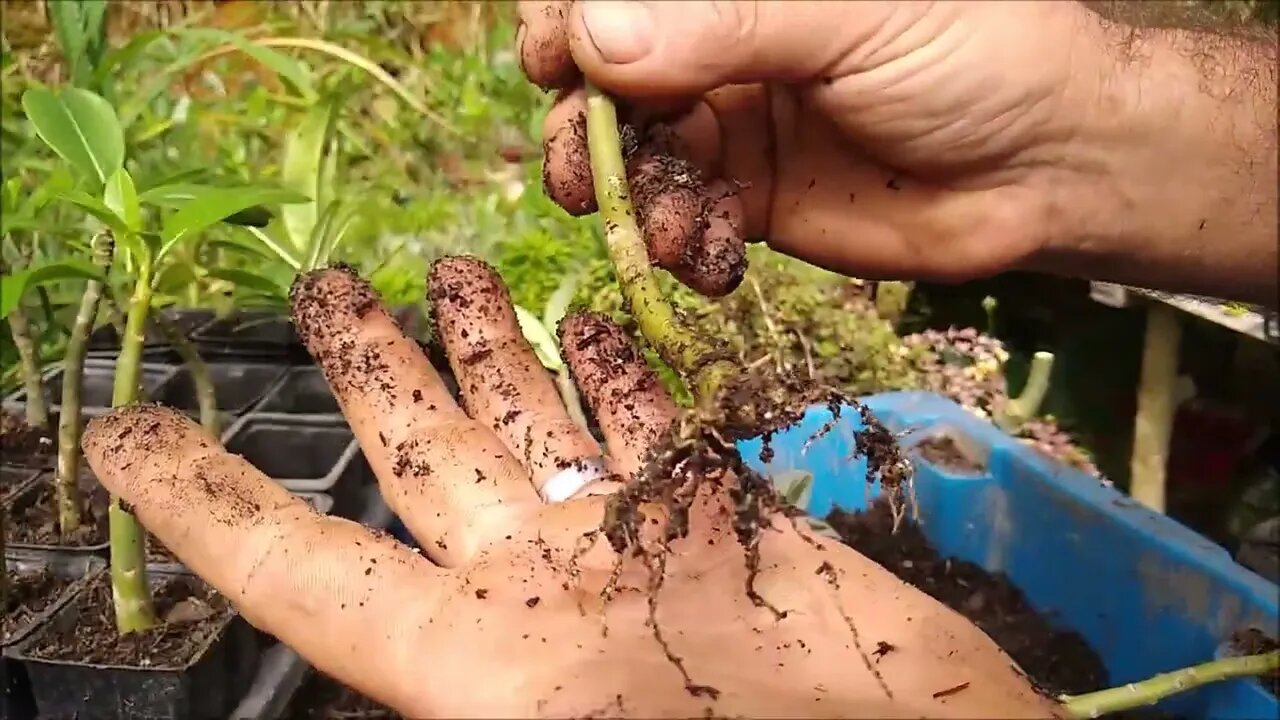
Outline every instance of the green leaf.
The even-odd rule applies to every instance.
[[[199,280],[192,265],[184,262],[170,262],[165,265],[154,281],[153,286],[155,292],[168,295],[178,295],[185,292],[187,288]]]
[[[104,273],[92,263],[84,259],[71,258],[36,265],[0,278],[0,316],[7,317],[18,304],[27,290],[35,286],[68,279],[80,279],[105,280]]]
[[[211,268],[206,271],[208,276],[232,283],[239,289],[244,289],[256,291],[271,297],[286,297],[288,293],[287,289],[267,277],[245,270],[233,268]]]
[[[551,371],[558,372],[563,365],[555,339],[542,324],[534,314],[519,305],[514,305],[515,314],[522,333],[533,349],[542,364]]]
[[[120,218],[126,227],[135,232],[141,231],[142,220],[138,197],[131,176],[122,166],[109,178],[105,188],[103,198],[104,204]]]
[[[275,216],[268,207],[257,205],[235,213],[222,220],[226,223],[237,226],[263,228],[267,227]]]
[[[105,0],[78,0],[74,2],[47,3],[48,14],[60,47],[64,61],[68,66],[68,74],[73,84],[80,87],[88,87],[93,80],[95,67],[100,62],[105,46]]]
[[[129,228],[117,214],[103,202],[79,189],[58,191],[54,196],[74,204],[88,212],[109,227],[118,234],[129,234]]]
[[[545,307],[542,322],[549,332],[556,332],[560,322],[566,313],[584,274],[583,270],[567,275],[549,298]]]
[[[202,39],[209,39],[233,45],[260,63],[279,75],[310,103],[315,95],[308,69],[301,63],[289,56],[266,46],[259,45],[239,34],[215,28],[201,27],[199,28],[185,28],[174,30],[176,35]]]
[[[287,138],[281,170],[282,186],[313,198],[319,198],[319,185],[324,162],[326,142],[333,130],[337,113],[337,104],[332,99],[314,104],[304,115],[296,131],[290,134]],[[294,247],[300,249],[308,247],[314,240],[314,232],[320,210],[317,201],[282,208],[284,229]]]
[[[309,198],[288,190],[256,187],[206,188],[164,222],[162,233],[164,244],[159,255],[164,256],[172,245],[238,213],[258,205],[288,204],[306,202]]]
[[[125,148],[123,131],[112,107],[105,99],[89,91],[77,88],[64,88],[59,94],[41,87],[32,87],[23,94],[22,103],[24,111],[41,139],[62,158],[83,174],[96,180],[99,185],[105,184],[114,172],[122,166]]]
[[[202,167],[196,167],[178,171],[156,178],[137,182],[138,190],[142,193],[168,185],[188,182],[207,174],[209,169]]]

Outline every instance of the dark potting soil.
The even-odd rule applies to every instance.
[[[968,457],[960,448],[953,438],[943,435],[929,438],[919,443],[916,447],[922,458],[942,468],[967,474],[981,473],[985,471],[983,464]]]
[[[30,467],[42,467],[52,463],[54,446],[52,438],[48,432],[29,426],[21,416],[0,410],[0,458],[6,464]]]
[[[402,716],[317,671],[310,676],[295,695],[284,716],[290,720],[328,720],[351,719],[382,720],[401,720]]]
[[[117,634],[109,574],[103,573],[87,588],[75,622],[43,634],[27,651],[31,658],[159,669],[181,669],[187,665],[234,612],[226,599],[193,577],[177,576],[163,579],[157,583],[153,594],[155,610],[162,623],[151,629],[122,636]]]
[[[99,544],[108,541],[108,516],[109,496],[99,487],[95,487],[89,492],[85,492],[82,484],[82,515],[80,527],[64,538],[60,534],[54,489],[51,483],[44,483],[33,491],[36,495],[35,500],[27,503],[25,497],[22,504],[11,502],[7,509],[10,514],[5,525],[5,539],[7,543],[21,543],[70,547],[79,547]]]
[[[60,597],[64,590],[72,584],[75,580],[62,578],[45,568],[36,570],[20,571],[12,567],[7,568],[8,592],[4,600],[2,624],[2,635],[5,641],[22,629],[36,616]]]
[[[1230,640],[1230,647],[1234,654],[1241,655],[1249,655],[1260,654],[1280,650],[1280,641],[1266,634],[1258,628],[1248,628],[1234,632]],[[1280,670],[1275,670],[1265,675],[1259,677],[1259,681],[1274,695],[1280,697]]]
[[[933,597],[970,620],[1003,648],[1046,696],[1084,693],[1109,688],[1109,677],[1103,661],[1079,633],[1060,627],[1030,606],[1023,593],[1003,573],[991,573],[973,563],[939,555],[916,523],[904,518],[896,534],[892,533],[893,519],[888,503],[876,502],[868,510],[849,513],[837,509],[826,519],[847,545],[889,570],[900,579]],[[1172,716],[1147,708],[1108,716],[1133,720],[1173,720]]]

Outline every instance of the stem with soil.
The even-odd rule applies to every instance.
[[[995,414],[994,421],[1005,432],[1013,433],[1026,422],[1037,415],[1049,388],[1050,380],[1054,359],[1054,354],[1043,351],[1039,351],[1034,354],[1027,380],[1020,395],[1007,401],[1003,409]]]
[[[1059,699],[1070,718],[1096,718],[1106,714],[1152,705],[1170,696],[1207,684],[1230,679],[1268,674],[1280,668],[1280,650],[1256,655],[1223,658],[1196,666],[1158,675],[1144,681],[1077,696],[1064,696]]]
[[[200,424],[216,438],[220,432],[215,387],[207,365],[194,346],[172,320],[162,314],[157,313],[153,319],[156,324],[182,359],[187,371],[191,376],[197,399]]]
[[[604,222],[606,243],[628,308],[644,336],[662,358],[686,379],[700,401],[710,400],[727,379],[738,373],[737,365],[727,359],[717,358],[712,344],[692,331],[664,296],[651,265],[630,198],[615,106],[610,98],[588,82],[587,87],[587,128],[590,162],[599,212]]]
[[[83,379],[83,368],[89,337],[97,317],[104,286],[103,281],[89,280],[86,285],[67,345],[64,361],[58,432],[58,450],[55,472],[54,487],[60,535],[64,538],[79,528],[81,523],[80,495],[78,491],[78,480],[82,407],[81,394]],[[105,273],[109,271],[114,253],[114,238],[108,233],[99,233],[91,242],[93,263]]]
[[[148,582],[145,561],[145,534],[136,518],[113,495],[109,510],[109,525],[112,580],[117,629],[121,634],[148,629],[157,623]],[[134,403],[138,400],[141,372],[141,359],[145,331],[152,299],[150,258],[142,257],[138,265],[133,294],[129,307],[114,379],[112,406],[118,408]]]
[[[44,430],[48,429],[48,411],[42,383],[40,369],[29,320],[24,309],[19,303],[8,315],[9,326],[19,358],[19,367],[25,391],[26,421],[29,426]]]

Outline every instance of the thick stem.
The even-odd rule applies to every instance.
[[[1039,351],[1034,354],[1027,379],[1022,392],[1019,396],[1008,401],[1002,411],[998,412],[994,419],[996,424],[1007,432],[1013,433],[1023,424],[1037,415],[1049,388],[1054,358],[1053,353]]]
[[[192,379],[198,406],[200,424],[216,438],[220,433],[215,387],[207,365],[189,340],[169,318],[158,313],[152,318],[182,359]]]
[[[65,351],[58,432],[58,447],[54,486],[60,533],[64,537],[78,529],[81,523],[80,495],[78,489],[82,408],[81,395],[84,362],[87,351],[88,339],[94,326],[103,292],[104,282],[90,279],[86,285]],[[94,237],[92,243],[93,263],[105,273],[110,269],[114,249],[114,241],[110,234],[103,233]]]
[[[26,412],[26,421],[28,425],[41,429],[48,429],[49,424],[47,402],[44,394],[40,369],[36,348],[28,318],[20,303],[9,313],[8,320],[15,347],[19,356],[19,366],[25,392]]]
[[[144,630],[156,624],[145,564],[145,534],[136,518],[125,509],[118,497],[112,497],[109,513],[111,569],[117,628],[121,634]],[[128,312],[114,379],[112,405],[118,408],[134,403],[138,398],[141,373],[141,360],[145,331],[151,303],[150,268],[145,260],[139,264],[136,281]]]
[[[1196,666],[1158,675],[1147,680],[1074,697],[1065,696],[1059,699],[1070,718],[1096,718],[1107,714],[1151,705],[1173,695],[1210,683],[1235,678],[1263,675],[1280,669],[1280,651],[1272,651],[1264,654],[1220,659]]]
[[[1164,512],[1166,475],[1169,447],[1177,401],[1177,380],[1181,331],[1177,310],[1162,303],[1152,303],[1148,308],[1141,373],[1139,383],[1132,452],[1130,493],[1134,500],[1155,511]]]
[[[875,296],[875,306],[877,315],[891,324],[896,326],[908,307],[913,287],[913,283],[897,281],[883,281],[877,284]]]
[[[561,398],[571,419],[585,431],[589,432],[590,428],[582,407],[580,395],[571,377],[567,364],[556,373],[555,380]]]
[[[677,314],[662,292],[652,268],[630,199],[615,106],[610,98],[588,83],[587,88],[587,112],[588,144],[596,199],[604,224],[606,242],[628,308],[644,336],[663,359],[685,378],[700,400],[712,398],[726,379],[738,373],[737,365],[728,360],[715,358],[713,346],[690,329]]]

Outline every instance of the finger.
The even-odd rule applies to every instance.
[[[332,268],[301,275],[291,290],[292,315],[299,334],[321,368],[376,475],[384,497],[433,559],[445,565],[460,564],[486,543],[509,533],[542,506],[520,466],[498,437],[460,410],[416,342],[405,336],[367,283],[348,268]]]
[[[579,73],[570,52],[568,30],[569,11],[573,3],[569,0],[522,0],[518,5],[520,24],[517,31],[517,53],[526,76],[534,83],[545,89],[559,89],[568,87],[578,81]]]
[[[521,461],[534,484],[541,491],[548,480],[570,467],[581,468],[598,461],[602,451],[588,433],[569,416],[551,377],[520,330],[507,289],[495,271],[484,262],[472,257],[447,257],[436,262],[431,268],[428,286],[436,328],[465,399],[466,410],[471,417],[493,430],[515,457]]]
[[[586,131],[586,100],[584,91],[580,89],[559,97],[545,119],[543,131],[544,143],[543,177],[544,191],[553,201],[571,215],[578,216],[594,213],[597,209],[592,178]]]
[[[646,455],[678,415],[676,405],[624,331],[601,314],[580,311],[568,316],[560,323],[559,331],[562,350],[576,382],[581,389],[600,425],[614,468],[625,477],[631,477],[643,467]]]
[[[416,704],[409,690],[392,682],[404,676],[402,663],[422,651],[419,631],[447,585],[445,573],[404,546],[348,520],[319,514],[239,456],[226,452],[214,437],[180,412],[155,405],[134,405],[91,420],[81,440],[88,463],[105,487],[130,506],[140,522],[201,578],[229,599],[250,623],[280,639],[325,673],[368,695],[402,709]]]

